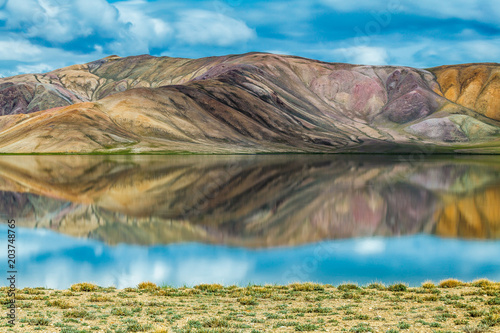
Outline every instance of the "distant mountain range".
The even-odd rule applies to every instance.
[[[192,153],[335,152],[395,152],[410,153],[423,149],[430,152],[500,153],[500,66],[496,63],[454,65],[425,69],[391,66],[367,66],[322,62],[298,57],[259,53],[195,59],[145,56],[124,57],[112,56],[86,64],[67,67],[43,74],[30,74],[0,79],[0,153],[134,153],[157,152]]]

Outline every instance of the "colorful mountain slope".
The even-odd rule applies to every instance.
[[[496,153],[500,150],[499,64],[476,64],[445,66],[428,70],[390,66],[364,66],[322,62],[297,57],[258,53],[248,54],[190,60],[164,57],[141,56],[122,58],[113,56],[87,64],[71,66],[48,73],[0,79],[0,152],[8,153],[55,152],[92,153],[133,152],[255,153],[260,152],[399,152],[410,153],[422,148],[436,152]]]

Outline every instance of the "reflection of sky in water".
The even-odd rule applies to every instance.
[[[375,281],[387,283],[402,281],[415,285],[428,279],[436,281],[451,277],[467,281],[483,277],[500,281],[500,241],[468,241],[419,235],[396,238],[372,238],[339,240],[286,248],[262,249],[257,250],[227,247],[218,245],[186,244],[175,244],[149,247],[132,245],[109,246],[93,240],[73,238],[45,230],[17,228],[16,248],[17,252],[18,287],[39,286],[54,288],[66,288],[73,283],[86,281],[105,286],[113,285],[120,288],[134,285],[143,281],[150,281],[177,286],[216,282],[225,284],[272,283],[286,283],[298,280],[337,284],[348,281],[364,284]],[[6,225],[0,225],[0,234],[6,235]],[[0,260],[6,262],[6,254],[3,250]]]

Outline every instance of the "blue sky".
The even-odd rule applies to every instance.
[[[288,0],[263,1],[225,0],[175,0],[171,1],[149,0],[108,1],[104,0],[0,0],[0,75],[7,76],[23,73],[41,72],[73,64],[91,61],[113,54],[124,56],[146,54],[194,58],[208,56],[260,51],[297,55],[332,62],[344,62],[379,65],[384,64],[430,67],[445,64],[473,62],[496,62],[500,57],[500,6],[497,0],[422,0],[418,1],[400,0],[312,0],[308,1]]]

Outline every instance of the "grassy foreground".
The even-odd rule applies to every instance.
[[[270,285],[241,287],[233,286],[226,287],[216,284],[179,288],[159,287],[149,282],[139,284],[137,288],[118,290],[114,288],[103,288],[87,283],[74,284],[69,290],[54,290],[42,288],[27,288],[16,291],[17,321],[14,327],[8,325],[6,315],[8,300],[6,287],[1,288],[0,294],[3,310],[0,332],[63,332],[67,333],[100,332],[246,332],[250,333],[267,332],[323,331],[332,332],[500,332],[500,284],[484,280],[466,283],[455,280],[445,280],[437,286],[431,283],[425,283],[419,288],[410,288],[402,284],[387,286],[373,284],[362,287],[352,284],[345,284],[336,286],[306,283],[283,286]]]

